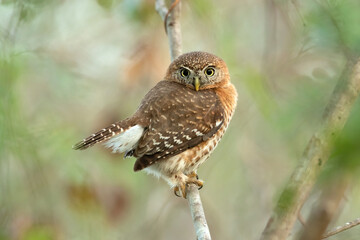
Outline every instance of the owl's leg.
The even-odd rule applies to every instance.
[[[185,174],[190,178],[194,178],[199,179],[199,178],[196,172],[194,171],[190,172],[189,174]]]

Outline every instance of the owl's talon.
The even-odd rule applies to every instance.
[[[177,186],[175,187],[174,188],[174,193],[177,197],[181,197],[182,196],[178,195],[179,189]]]
[[[186,199],[187,197],[186,190],[186,186],[187,185],[183,184],[179,187],[181,188],[181,193],[183,198]]]
[[[178,197],[183,197],[185,200],[187,195],[186,192],[186,188],[185,184],[182,184],[179,186],[174,187],[174,194]]]

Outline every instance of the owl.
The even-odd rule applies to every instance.
[[[82,150],[92,146],[97,143],[102,143],[116,153],[124,153],[126,157],[135,156],[134,171],[144,171],[161,178],[168,182],[176,195],[186,198],[186,185],[195,183],[200,189],[203,185],[203,181],[199,180],[197,174],[198,167],[207,160],[224,134],[234,113],[237,101],[237,93],[235,87],[230,81],[230,76],[225,62],[220,58],[212,54],[204,52],[190,52],[180,56],[170,64],[163,80],[159,82],[145,95],[138,108],[132,116],[102,129],[74,145],[73,148]]]

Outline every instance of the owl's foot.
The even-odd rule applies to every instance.
[[[203,187],[203,181],[198,179],[198,175],[194,172],[191,173],[187,175],[184,175],[185,178],[181,179],[184,181],[179,181],[175,187],[174,188],[174,194],[179,197],[182,197],[186,199],[186,186],[193,184],[197,185],[199,190]]]
[[[201,180],[199,180],[199,178],[196,172],[191,172],[191,173],[187,175],[189,179],[188,178],[187,184],[191,184],[192,183],[198,186],[199,187],[198,190],[202,189],[204,184],[203,185],[203,181]]]
[[[194,179],[189,179],[186,184],[186,185],[193,184],[197,185],[198,186],[198,190],[202,189],[202,188],[204,184],[202,180]]]

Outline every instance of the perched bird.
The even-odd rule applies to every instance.
[[[212,54],[204,52],[190,52],[180,56],[172,62],[168,68],[164,79],[149,91],[143,99],[134,115],[124,120],[115,123],[91,135],[73,146],[73,148],[82,150],[92,146],[97,143],[103,142],[107,148],[112,148],[114,152],[125,153],[126,157],[133,156],[137,159],[134,165],[134,171],[144,170],[167,181],[174,190],[175,195],[181,194],[186,199],[186,185],[193,183],[201,188],[203,184],[196,174],[198,167],[207,160],[226,130],[234,112],[237,100],[237,93],[235,87],[231,84],[228,69],[224,61],[220,58]]]

